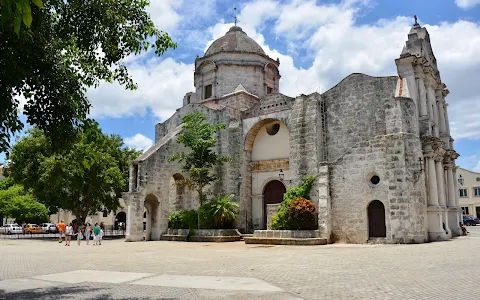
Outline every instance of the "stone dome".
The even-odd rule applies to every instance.
[[[260,53],[265,55],[265,53],[258,43],[253,40],[252,38],[248,37],[246,33],[240,27],[236,26],[232,26],[226,34],[222,37],[213,42],[211,46],[206,50],[205,56],[209,55],[223,51],[240,52],[245,52]]]

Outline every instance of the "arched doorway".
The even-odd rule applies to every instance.
[[[115,229],[118,230],[122,230],[126,228],[126,213],[124,212],[120,212],[116,215],[115,220]]]
[[[150,194],[146,196],[144,204],[145,205],[146,213],[146,228],[145,239],[146,241],[151,240],[153,239],[154,233],[158,232],[157,223],[158,225],[157,218],[158,212],[159,202],[156,196]]]
[[[369,238],[386,237],[385,209],[385,208],[382,202],[377,200],[374,200],[369,204],[368,209],[368,214],[369,234]]]
[[[263,193],[263,208],[264,212],[263,214],[264,216],[263,221],[265,230],[267,227],[267,204],[274,204],[281,203],[283,200],[283,195],[285,194],[286,190],[285,186],[284,185],[281,181],[275,180],[271,180],[265,187]]]

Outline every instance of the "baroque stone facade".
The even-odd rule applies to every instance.
[[[293,98],[279,93],[280,61],[269,58],[258,44],[246,35],[240,27],[234,26],[222,37],[213,43],[204,56],[196,59],[194,79],[196,90],[185,95],[182,106],[170,119],[156,126],[155,144],[131,164],[129,191],[123,194],[127,207],[127,240],[138,241],[144,239],[143,216],[146,211],[146,240],[158,240],[167,229],[167,218],[174,210],[197,208],[198,204],[195,193],[175,186],[175,181],[183,178],[179,164],[168,162],[168,158],[181,147],[175,140],[181,129],[181,117],[198,110],[206,115],[211,123],[224,123],[228,128],[218,134],[217,153],[232,156],[232,163],[215,170],[221,179],[209,188],[214,194],[221,191],[234,194],[241,207],[236,227],[245,232],[267,228],[267,223],[288,186],[299,183],[304,175],[312,174],[317,177],[309,197],[317,206],[320,236],[330,242],[339,241],[363,243],[371,239],[392,243],[418,243],[448,239],[460,233],[461,214],[456,189],[455,159],[459,156],[454,150],[448,122],[446,98],[448,91],[442,82],[426,29],[415,22],[400,57],[396,60],[398,76],[374,77],[357,73],[351,74],[324,94],[314,93]]]

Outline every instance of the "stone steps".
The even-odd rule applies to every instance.
[[[327,245],[327,238],[277,238],[257,237],[244,237],[245,244],[256,244],[279,245]]]

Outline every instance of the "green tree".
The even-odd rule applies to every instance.
[[[207,122],[207,117],[200,112],[196,112],[184,116],[182,120],[183,127],[183,131],[177,139],[177,142],[184,145],[190,151],[186,152],[182,151],[174,154],[169,158],[169,162],[178,161],[182,164],[182,170],[187,174],[187,178],[179,183],[197,191],[200,205],[203,205],[206,201],[206,197],[204,188],[218,179],[218,177],[210,172],[216,166],[231,161],[231,157],[218,155],[212,148],[217,145],[217,139],[213,136],[222,129],[226,128],[225,124],[220,123],[212,125]]]
[[[117,135],[104,135],[96,122],[89,120],[82,126],[80,131],[76,134],[72,147],[61,151],[53,151],[49,138],[37,129],[33,129],[13,147],[9,157],[11,174],[14,179],[33,191],[37,199],[51,210],[62,209],[72,212],[80,223],[84,223],[86,216],[102,211],[113,211],[119,207],[118,199],[128,187],[128,174],[129,162],[140,154],[139,152],[128,148],[123,148],[123,140]]]
[[[27,28],[31,26],[32,20],[31,3],[35,4],[38,8],[43,8],[43,4],[42,0],[0,0],[0,6],[1,10],[2,22],[7,23],[13,25],[14,31],[19,35],[22,23]]]
[[[157,29],[146,10],[149,0],[43,0],[0,0],[0,152],[8,151],[10,137],[24,128],[19,118],[19,112],[22,108],[28,123],[39,128],[58,146],[63,146],[71,142],[77,131],[89,112],[90,104],[85,95],[87,87],[96,87],[102,81],[119,83],[129,89],[135,89],[136,85],[129,74],[125,58],[153,49],[156,55],[162,55],[167,49],[177,47],[168,34]],[[25,97],[25,105],[20,108],[20,97]]]
[[[26,191],[22,185],[13,185],[8,188],[0,191],[0,216],[10,218],[14,218],[17,223],[27,222],[36,223],[47,221],[49,217],[49,213],[47,209],[43,204],[39,203],[33,198],[31,194]],[[2,180],[3,184],[6,180]]]
[[[24,222],[29,223],[37,223],[47,222],[49,219],[49,212],[47,208],[42,204],[38,202],[30,195],[17,195],[10,200],[7,204],[6,209],[6,217],[14,218],[16,223],[20,224]]]

